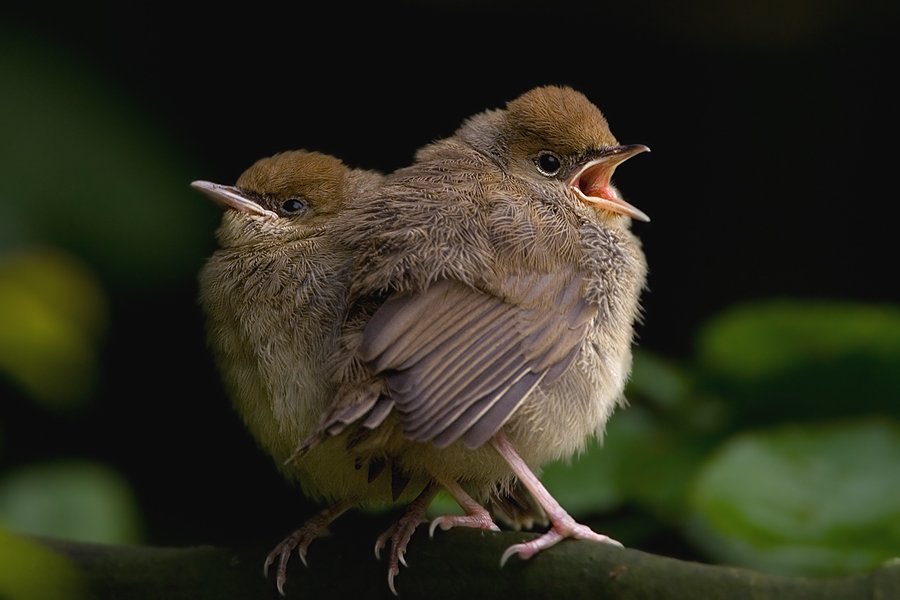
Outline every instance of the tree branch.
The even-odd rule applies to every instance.
[[[847,600],[900,597],[900,561],[892,561],[871,572],[824,580],[779,577],[737,568],[713,566],[671,559],[597,543],[567,540],[525,562],[513,556],[502,569],[498,559],[508,545],[532,538],[534,534],[505,532],[496,533],[459,529],[446,532],[438,531],[432,540],[420,531],[410,543],[407,559],[410,567],[401,570],[396,583],[401,600],[424,598],[431,600],[490,597],[585,599],[733,599]],[[80,567],[88,579],[89,598],[127,600],[160,599],[229,599],[278,598],[273,575],[263,578],[262,567],[269,548],[220,548],[205,546],[180,549],[94,545],[43,538],[37,542],[69,558]],[[317,540],[310,549],[307,569],[295,555],[289,564],[285,591],[288,598],[394,598],[388,590],[386,561],[375,560],[372,545],[361,545],[357,536],[337,536]]]

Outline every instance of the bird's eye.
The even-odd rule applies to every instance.
[[[551,176],[555,175],[561,169],[561,163],[559,158],[555,155],[551,153],[542,153],[537,160],[537,165],[539,169],[544,175]]]
[[[305,209],[307,206],[307,204],[301,200],[296,198],[290,198],[282,203],[281,208],[282,212],[289,214],[293,214]]]

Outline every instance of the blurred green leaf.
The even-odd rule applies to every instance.
[[[695,515],[692,537],[718,561],[759,569],[777,574],[819,576],[854,572],[870,568],[900,552],[900,424],[889,420],[870,419],[853,422],[790,426],[733,437],[708,460],[692,484],[690,502]]]
[[[188,187],[191,179],[185,158],[157,125],[135,110],[136,102],[119,94],[107,79],[94,73],[68,54],[53,51],[49,44],[38,44],[15,32],[2,30],[0,34],[0,171],[0,251],[38,244],[63,248],[83,258],[103,277],[144,289],[176,277],[192,277],[209,245],[217,211]]]
[[[709,390],[725,398],[740,423],[767,423],[806,418],[810,415],[830,417],[877,411],[900,416],[900,405],[895,401],[900,395],[900,308],[836,302],[775,300],[737,307],[710,321],[702,330],[698,339],[698,365]]]
[[[685,373],[670,362],[665,359],[645,350],[634,349],[633,369],[629,383],[626,389],[626,396],[630,398],[635,395],[651,401],[656,405],[669,410],[676,410],[684,405],[690,390],[690,383]]]
[[[775,300],[733,308],[707,323],[699,336],[699,360],[702,366],[737,380],[753,380],[787,371],[797,365],[812,362],[826,362],[851,355],[866,355],[900,361],[900,308],[889,306],[878,306],[822,301]]]
[[[117,544],[134,544],[140,541],[140,519],[136,501],[129,485],[119,473],[104,465],[83,461],[64,461],[56,463],[28,466],[6,473],[0,480],[0,520],[10,529],[20,532],[86,542]]]
[[[97,378],[97,344],[107,325],[107,311],[106,300],[97,280],[85,265],[69,254],[45,249],[16,255],[0,256],[0,371],[5,371],[36,400],[47,406],[55,408],[77,405],[89,398]]]
[[[83,574],[71,562],[47,549],[27,540],[7,533],[0,528],[0,598],[7,600],[76,600],[84,595],[86,584]]]

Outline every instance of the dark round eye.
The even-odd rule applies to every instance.
[[[282,203],[281,208],[284,213],[292,214],[303,210],[307,207],[306,203],[299,199],[295,198],[290,198]]]
[[[542,173],[548,176],[553,176],[561,169],[561,163],[558,157],[551,153],[544,153],[539,156],[537,161],[538,167]]]

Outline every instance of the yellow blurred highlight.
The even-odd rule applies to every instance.
[[[31,541],[8,533],[0,529],[0,598],[7,600],[50,600],[77,599],[85,596],[86,582],[85,578],[79,569],[67,559]]]
[[[4,372],[34,399],[49,408],[71,408],[80,405],[90,397],[97,379],[97,346],[107,326],[108,314],[106,298],[96,278],[86,265],[73,256],[54,249],[40,249],[0,256],[0,371]]]

